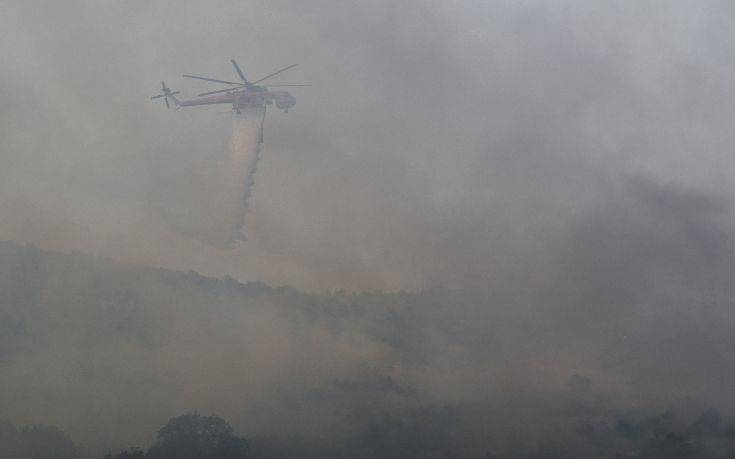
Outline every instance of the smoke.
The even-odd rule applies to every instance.
[[[161,208],[162,215],[172,228],[184,235],[222,249],[233,249],[239,241],[245,240],[245,221],[260,154],[262,125],[264,121],[265,108],[243,109],[241,114],[233,115],[231,138],[223,150],[218,152],[215,148],[204,152],[194,161],[190,171],[190,179],[178,188],[178,192],[186,195],[189,199],[179,201],[178,206],[167,206]]]
[[[709,406],[730,417],[735,374],[727,357],[733,345],[731,308],[726,304],[705,305],[715,298],[695,298],[711,288],[724,294],[733,275],[731,254],[724,264],[704,265],[705,285],[678,286],[648,278],[664,270],[637,263],[643,243],[667,227],[660,244],[649,247],[646,258],[666,264],[675,277],[686,261],[666,258],[673,245],[686,248],[679,254],[696,257],[701,234],[720,232],[716,202],[690,193],[659,201],[665,190],[647,183],[632,183],[626,197],[637,210],[606,207],[575,229],[576,246],[565,247],[553,268],[559,272],[547,283],[497,286],[492,293],[441,289],[415,294],[310,295],[291,289],[205,278],[195,273],[181,273],[131,266],[79,254],[63,255],[0,242],[0,386],[9,397],[0,397],[0,413],[15,424],[55,424],[77,442],[96,451],[153,443],[153,434],[168,418],[186,412],[214,413],[231,421],[239,433],[248,437],[304,437],[350,452],[386,448],[371,454],[314,455],[305,457],[424,457],[400,451],[405,447],[445,451],[439,457],[483,457],[470,451],[499,451],[502,457],[553,457],[516,455],[554,441],[570,458],[609,457],[618,439],[617,419],[644,419],[653,413],[673,410],[685,425]],[[593,238],[594,228],[609,230],[603,242]],[[617,275],[620,288],[611,288],[604,280]],[[730,231],[720,242],[731,246],[733,237]],[[708,311],[704,319],[685,309]],[[686,221],[690,215],[701,215],[700,223]],[[606,251],[609,244],[616,247],[616,257]],[[663,294],[685,302],[665,301]],[[634,429],[648,435],[643,423]],[[638,242],[627,245],[619,235]]]
[[[291,286],[312,292],[374,290],[427,292],[416,296],[306,296],[284,288],[275,298],[237,299],[215,310],[219,295],[194,294],[179,282],[128,286],[114,275],[99,296],[100,269],[85,270],[75,280],[62,277],[74,260],[49,267],[43,282],[16,276],[17,264],[8,263],[6,292],[31,286],[2,300],[23,326],[0,338],[42,348],[19,357],[1,381],[16,398],[1,409],[17,424],[47,422],[94,438],[104,413],[121,413],[121,429],[142,418],[149,433],[171,416],[193,409],[225,415],[245,433],[268,434],[279,431],[330,436],[352,396],[364,411],[399,394],[417,393],[440,404],[464,404],[481,413],[478,428],[500,419],[547,439],[542,408],[572,372],[586,376],[617,406],[668,398],[698,398],[731,414],[735,368],[731,361],[735,265],[733,92],[735,8],[727,2],[565,0],[488,2],[287,0],[219,1],[217,6],[162,0],[158,2],[4,2],[0,8],[0,135],[0,237],[66,252],[76,250],[143,265]],[[183,72],[232,79],[231,58],[237,58],[252,80],[290,63],[302,64],[276,83],[314,83],[311,88],[292,88],[299,105],[290,114],[268,113],[267,161],[257,162],[258,113],[228,121],[200,109],[169,112],[148,100],[163,79],[186,97],[210,89],[204,82],[177,79]],[[130,387],[146,387],[147,393],[129,394],[114,371],[135,364]],[[310,408],[325,398],[335,400],[333,417]],[[34,298],[46,302],[42,310],[28,312]],[[464,293],[449,296],[435,286],[458,288]],[[144,444],[142,429],[128,437]],[[101,320],[106,307],[114,320]]]
[[[734,11],[726,2],[649,2],[621,6],[573,0],[449,4],[445,2],[344,2],[321,0],[315,6],[292,0],[273,2],[254,0],[245,12],[241,2],[226,0],[216,9],[164,0],[150,4],[74,2],[64,9],[7,1],[3,6],[0,52],[7,63],[1,71],[0,153],[3,196],[19,196],[20,210],[0,215],[2,238],[33,242],[55,250],[83,250],[127,261],[317,290],[416,290],[441,285],[478,287],[504,274],[508,265],[530,249],[555,250],[548,243],[583,212],[596,207],[606,194],[603,185],[631,172],[696,188],[732,192],[731,80],[735,39],[727,25]],[[248,202],[247,240],[231,248],[238,211],[212,208],[223,175],[206,171],[228,151],[231,125],[199,108],[171,113],[148,99],[164,80],[184,98],[213,88],[208,83],[178,78],[185,72],[227,79],[235,77],[228,59],[237,58],[249,78],[256,78],[292,62],[300,66],[270,81],[274,83],[314,83],[313,87],[289,89],[299,102],[292,112],[268,114],[267,162],[259,165],[257,199]],[[148,215],[110,243],[110,231],[77,232],[76,208],[91,198],[106,210],[105,228],[118,225],[121,208]],[[139,249],[163,216],[174,231],[155,239],[155,250]],[[50,213],[32,211],[48,207],[50,198],[64,201]],[[214,232],[205,222],[217,220],[220,230]],[[103,102],[89,94],[106,94]]]

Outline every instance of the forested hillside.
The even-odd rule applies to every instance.
[[[555,358],[557,350],[571,345],[556,339],[545,314],[531,315],[520,299],[500,292],[475,292],[440,289],[418,293],[307,294],[290,288],[274,288],[261,284],[134,266],[80,254],[59,254],[7,242],[0,246],[0,417],[18,426],[53,425],[71,437],[83,455],[97,456],[135,446],[146,449],[156,443],[156,432],[172,417],[191,412],[221,416],[246,440],[252,457],[612,457],[619,452],[639,457],[692,457],[733,451],[733,425],[709,404],[690,398],[651,393],[645,404],[636,399],[613,362],[602,366],[589,357],[601,348],[578,349],[576,360]],[[6,427],[6,449],[23,428]],[[683,456],[658,455],[670,450],[690,452]]]

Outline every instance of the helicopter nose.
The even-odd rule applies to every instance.
[[[276,100],[276,106],[280,109],[286,111],[290,108],[294,106],[296,102],[295,98],[289,94],[282,94]]]

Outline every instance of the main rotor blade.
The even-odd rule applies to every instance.
[[[265,87],[300,87],[313,86],[310,84],[275,84],[271,85],[265,85]]]
[[[239,66],[234,59],[231,59],[231,62],[237,73],[242,80],[242,81],[247,82],[247,80],[244,75],[242,71]]]
[[[179,91],[173,91],[175,92],[171,92],[167,95],[171,96],[172,95],[178,94],[181,92]]]
[[[167,94],[161,94],[159,95],[153,96],[150,98],[151,100],[156,99],[163,97],[167,96],[165,95]]]
[[[198,96],[203,96],[213,94],[228,92],[230,91],[237,90],[237,88],[230,88],[226,89],[207,92],[196,95]]]
[[[167,108],[170,108],[170,105],[167,97],[164,99],[166,104]]]
[[[252,83],[256,84],[264,80],[272,77],[298,65],[299,64],[293,64],[277,71],[262,78]]]
[[[242,85],[242,83],[236,82],[227,81],[198,76],[185,74],[183,77],[208,81],[226,84],[237,85]]]

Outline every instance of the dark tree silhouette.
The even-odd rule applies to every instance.
[[[141,448],[134,447],[129,450],[125,450],[121,452],[114,456],[110,454],[106,455],[104,459],[146,459],[146,454]]]
[[[247,441],[234,435],[232,427],[224,420],[218,417],[212,416],[205,417],[197,414],[187,414],[172,419],[158,432],[156,445],[149,450],[147,456],[152,459],[239,459],[247,457]]]
[[[27,459],[75,459],[79,457],[77,448],[69,437],[61,430],[52,426],[38,426],[18,428],[9,423],[0,422],[0,458]]]

